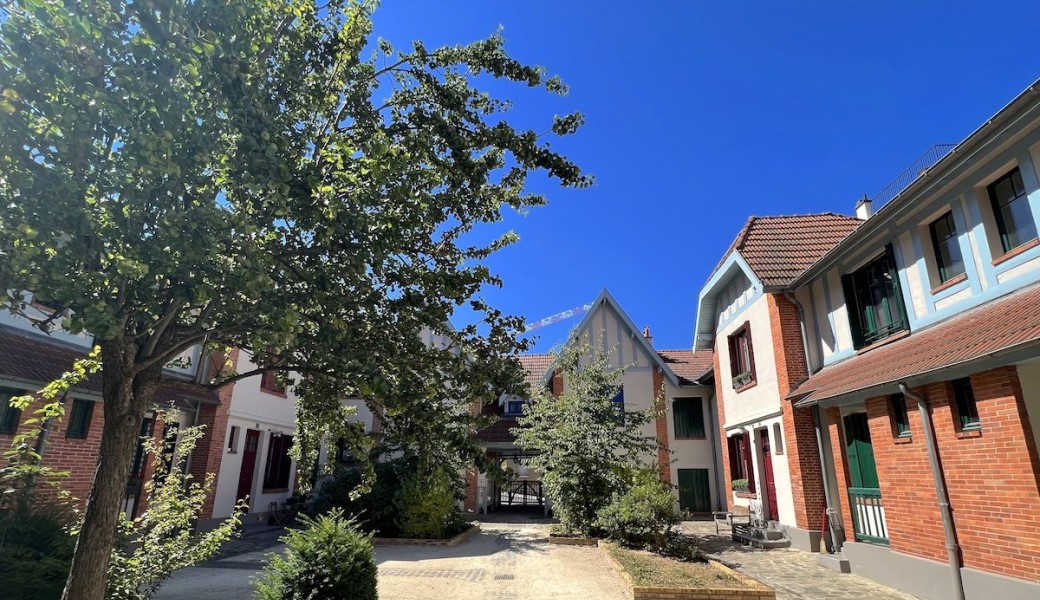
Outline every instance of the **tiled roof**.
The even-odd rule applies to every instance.
[[[863,222],[858,219],[833,213],[763,217],[750,217],[730,247],[724,255],[722,261],[734,250],[738,251],[766,288],[782,287],[791,283],[794,279],[859,226]]]
[[[521,364],[526,374],[525,381],[534,394],[542,384],[542,378],[552,364],[556,359],[558,355],[551,353],[546,354],[527,354],[519,356]]]
[[[502,417],[489,426],[484,428],[477,432],[476,438],[482,441],[492,443],[514,443],[515,437],[510,430],[516,426],[516,419],[511,417]]]
[[[0,378],[9,378],[43,384],[53,381],[70,369],[75,361],[86,356],[85,350],[50,341],[41,335],[35,335],[0,327]],[[186,399],[212,403],[219,403],[217,392],[200,389],[183,388],[172,385],[163,385],[156,391],[153,400],[156,405],[165,405]],[[99,372],[91,375],[74,389],[79,391],[97,394],[103,394],[103,374]]]
[[[713,352],[709,350],[692,351],[688,350],[657,350],[659,354],[668,366],[679,378],[681,383],[685,385],[693,384],[708,371],[713,368]]]
[[[789,398],[798,398],[799,402],[814,403],[873,387],[897,383],[911,377],[921,376],[938,370],[979,359],[1032,342],[1040,341],[1040,285],[1034,285],[960,314],[938,324],[826,368],[814,375],[791,393]]]

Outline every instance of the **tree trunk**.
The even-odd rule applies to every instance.
[[[104,422],[97,467],[85,508],[84,519],[77,540],[71,568],[61,600],[103,600],[106,592],[107,568],[115,542],[118,519],[128,480],[132,457],[144,415],[162,369],[133,376],[135,349],[133,345],[114,341],[101,342],[103,366],[104,396]]]

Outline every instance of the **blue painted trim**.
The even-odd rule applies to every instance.
[[[915,264],[917,268],[922,285],[922,294],[925,305],[926,314],[934,311],[934,304],[930,294],[931,284],[926,262],[923,243],[921,239],[921,234],[920,229],[913,226],[909,232],[912,247],[916,257]],[[913,296],[908,287],[906,292],[910,293],[910,302],[907,308],[916,314],[913,304]]]
[[[732,317],[724,322],[716,323],[716,315],[718,311],[718,297],[721,292],[725,291],[726,287],[739,269],[746,276],[755,292],[748,304],[760,297],[763,291],[763,285],[743,258],[735,249],[730,254],[700,291],[698,302],[698,310],[695,323],[694,338],[696,348],[698,335],[713,335],[727,323],[731,322],[737,315]],[[709,312],[705,307],[706,301],[710,299],[714,300],[714,308]]]
[[[810,285],[808,290],[809,292],[809,300],[813,317],[813,326],[815,338],[815,342],[818,362],[822,364],[823,362],[823,358],[822,337],[820,333],[819,322],[816,313],[816,303],[815,294],[813,290],[814,286]]]
[[[906,274],[907,266],[903,256],[902,246],[899,242],[898,235],[890,239],[894,258],[901,288],[900,292],[903,297],[904,307],[904,312],[908,321],[908,327],[912,331],[918,327],[918,319],[912,305],[912,299],[909,295],[910,289]],[[905,305],[909,298],[910,306]]]

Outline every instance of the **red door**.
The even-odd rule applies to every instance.
[[[238,500],[243,499],[250,495],[252,486],[259,440],[261,431],[248,429],[246,435],[236,498]]]
[[[768,433],[768,429],[763,429],[760,436],[763,456],[763,471],[765,487],[765,493],[767,504],[766,508],[768,516],[768,520],[777,521],[778,519],[776,493],[772,464],[770,447]]]

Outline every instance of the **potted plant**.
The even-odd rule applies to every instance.
[[[752,376],[750,371],[746,371],[733,377],[732,381],[734,389],[739,389],[750,383],[752,380]]]
[[[749,483],[747,479],[736,479],[732,481],[732,487],[733,491],[740,493],[748,493]]]

